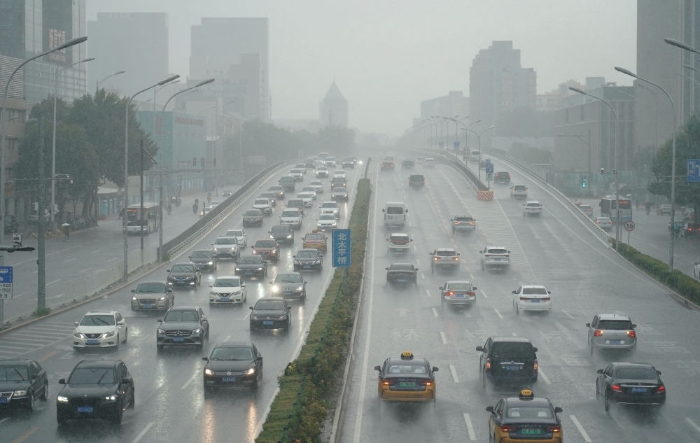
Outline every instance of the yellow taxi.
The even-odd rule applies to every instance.
[[[532,443],[563,443],[563,433],[560,420],[557,414],[563,411],[560,407],[554,407],[548,398],[536,398],[531,390],[522,390],[518,397],[509,397],[500,399],[495,406],[490,406],[485,409],[490,413],[488,422],[489,426],[489,441],[499,443],[523,442]]]
[[[426,358],[415,358],[410,351],[404,351],[399,358],[387,358],[382,366],[377,365],[373,368],[379,372],[378,387],[378,395],[381,400],[399,402],[427,402],[436,400],[436,394],[435,373],[439,368],[430,365]]]
[[[327,251],[327,237],[323,232],[318,232],[314,230],[314,231],[305,235],[302,240],[303,248],[306,249],[316,249],[320,251]]]

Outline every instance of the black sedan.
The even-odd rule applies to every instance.
[[[196,265],[202,270],[216,271],[218,263],[216,255],[210,250],[195,250],[189,257],[190,261]]]
[[[37,410],[37,400],[47,401],[48,389],[47,373],[38,362],[31,360],[17,359],[15,360],[4,360],[0,361],[0,408],[10,408],[25,407],[31,411]]]
[[[656,370],[653,365],[645,363],[621,362],[612,362],[604,369],[599,369],[596,381],[596,398],[603,397],[605,410],[609,410],[612,403],[632,405],[662,406],[666,399],[666,393],[665,386],[660,378],[661,372]]]
[[[304,281],[302,275],[298,272],[291,272],[289,273],[280,273],[276,275],[275,279],[271,281],[272,287],[272,292],[273,296],[282,297],[286,299],[295,299],[306,300],[306,281]]]
[[[389,267],[385,268],[387,272],[386,279],[387,283],[402,284],[406,284],[410,283],[417,284],[417,276],[418,270],[412,263],[392,263]]]
[[[263,222],[263,214],[260,210],[256,209],[250,209],[244,213],[243,218],[243,227],[250,226],[262,226]]]
[[[291,326],[291,319],[290,308],[285,300],[280,298],[269,298],[265,297],[259,299],[254,306],[250,307],[251,311],[250,320],[250,330],[253,331],[259,329],[284,329],[288,331]]]
[[[202,357],[207,362],[204,368],[203,377],[203,384],[205,392],[211,391],[214,387],[243,386],[249,386],[253,389],[257,389],[263,375],[263,358],[255,345],[251,343],[233,342],[225,342],[214,345],[209,357]]]
[[[108,419],[117,424],[121,424],[123,412],[128,408],[133,408],[135,404],[134,380],[122,360],[99,360],[83,360],[74,367],[68,379],[60,379],[59,384],[64,385],[57,397],[57,421],[59,426],[64,425],[68,419],[90,419],[97,418]]]
[[[173,287],[195,287],[200,284],[201,278],[201,273],[198,267],[192,263],[182,263],[178,264],[174,264],[171,269],[167,269],[168,274],[167,279],[168,284]]]
[[[297,252],[294,256],[293,267],[294,271],[305,270],[322,270],[323,261],[323,257],[319,250],[314,248],[307,249],[303,249]]]
[[[262,278],[267,276],[267,262],[259,255],[252,255],[250,256],[242,256],[240,257],[235,269],[235,275],[242,277],[257,277]]]

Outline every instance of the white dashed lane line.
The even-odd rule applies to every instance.
[[[441,339],[443,343],[443,344],[447,344],[447,341],[445,333],[441,331],[440,333]]]
[[[542,378],[544,380],[546,384],[550,385],[551,383],[547,376],[544,373],[541,369],[542,368],[538,368],[538,376]]]
[[[687,417],[685,417],[686,422],[697,431],[700,432],[700,426]]]
[[[499,311],[499,310],[494,308],[495,313],[497,314],[499,318],[503,319],[504,318],[500,312]]]
[[[426,294],[429,298],[431,296],[430,292],[427,288],[426,290]]]
[[[464,419],[466,424],[469,437],[470,441],[474,441],[476,440],[475,435],[474,428],[471,421],[470,416],[468,413],[464,413]]]
[[[565,314],[567,316],[573,320],[575,320],[575,318],[566,311],[563,309],[560,311]]]
[[[453,379],[455,383],[459,383],[459,380],[457,374],[456,369],[454,365],[450,364],[449,367],[450,367],[450,371],[452,375]]]
[[[592,441],[580,423],[574,415],[570,415],[570,417],[576,427],[586,443],[591,443]]]
[[[436,309],[434,308],[432,308],[433,315],[434,317],[438,317],[438,313]]]
[[[484,298],[488,298],[487,294],[484,292],[486,291],[480,290],[481,293]],[[473,278],[472,279],[473,281]]]

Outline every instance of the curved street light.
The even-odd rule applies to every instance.
[[[481,161],[481,157],[482,153],[481,148],[481,135],[490,130],[495,128],[495,125],[493,125],[483,130],[480,132],[478,132],[468,129],[468,133],[469,131],[477,136],[479,153],[479,154],[478,177],[480,181]]]
[[[108,79],[112,77],[126,73],[126,71],[124,70],[122,70],[109,75],[100,80],[96,80],[96,94],[99,90],[99,84],[102,83]]]

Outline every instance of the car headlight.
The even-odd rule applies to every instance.
[[[240,267],[236,267],[235,270],[235,271],[239,271],[242,269]]]
[[[197,328],[192,331],[192,334],[199,334],[203,331],[202,330],[201,328]]]
[[[62,395],[58,395],[57,398],[57,402],[62,403],[67,403],[69,401],[68,397]]]
[[[288,239],[292,238],[291,234],[289,235],[287,235],[287,239]]]
[[[298,291],[302,291],[303,290],[303,286],[299,286],[295,289]]]
[[[248,369],[243,373],[246,375],[252,375],[256,373],[255,367],[252,367]]]
[[[280,292],[280,287],[278,285],[274,285],[272,288],[272,292],[275,293]]]
[[[14,396],[25,396],[27,395],[27,391],[26,389],[24,390],[15,390],[14,392]]]
[[[279,320],[283,320],[287,318],[287,315],[285,314],[283,314],[278,317]]]
[[[259,316],[257,315],[251,315],[251,320],[258,320],[259,318]]]
[[[301,262],[299,260],[295,259],[294,262],[294,264],[301,264]]]
[[[105,333],[104,332],[103,337],[107,338],[105,337],[111,337],[115,335],[115,332],[114,331],[110,331]]]
[[[165,331],[163,329],[159,328],[157,330],[157,334],[162,335],[166,334],[165,333]]]
[[[159,299],[159,300],[164,301],[166,297],[165,296],[161,296]]]
[[[115,401],[117,400],[117,396],[113,394],[104,397],[104,400],[109,401]]]
[[[78,333],[77,331],[73,333],[73,336],[77,338],[83,338],[83,334],[79,332]]]
[[[214,375],[214,371],[208,368],[207,368],[204,370],[204,374],[209,376],[213,376]]]
[[[132,296],[132,301],[136,301],[139,299],[135,296]]]
[[[207,264],[211,266],[212,264],[213,266],[213,261],[209,261]]]

